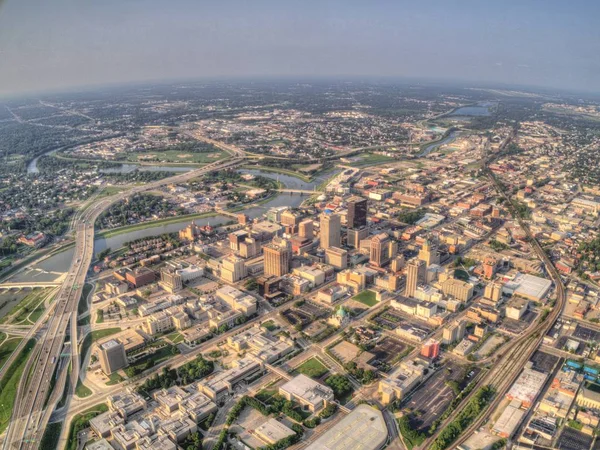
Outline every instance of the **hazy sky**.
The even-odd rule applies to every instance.
[[[0,0],[0,94],[118,82],[183,78],[265,76],[401,76],[532,85],[600,91],[600,0],[414,0],[406,1],[360,0],[275,0],[161,0]]]

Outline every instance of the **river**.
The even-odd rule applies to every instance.
[[[431,153],[433,151],[440,146],[451,142],[455,140],[457,136],[457,132],[456,131],[452,131],[445,138],[440,141],[435,142],[430,144],[426,146],[422,152],[417,156],[420,157],[424,157]]]
[[[497,104],[493,102],[481,102],[474,105],[458,108],[448,115],[451,116],[473,116],[478,117],[491,115],[490,109]]]

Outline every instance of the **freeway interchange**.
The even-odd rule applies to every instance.
[[[210,164],[199,169],[147,184],[104,199],[90,206],[79,215],[75,223],[76,240],[74,256],[64,282],[54,302],[53,310],[46,323],[39,331],[41,335],[23,372],[30,375],[21,379],[18,387],[13,415],[4,440],[3,450],[14,449],[30,449],[37,448],[52,412],[62,393],[69,364],[63,364],[54,387],[50,382],[57,369],[68,333],[72,344],[70,357],[71,373],[69,391],[73,394],[79,377],[80,363],[77,334],[77,307],[82,294],[85,279],[93,257],[94,247],[94,224],[99,215],[114,203],[134,194],[157,188],[165,184],[185,181],[213,170],[219,170],[239,165],[244,159],[237,157]]]

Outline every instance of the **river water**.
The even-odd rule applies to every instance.
[[[426,156],[440,146],[451,142],[455,140],[457,136],[457,132],[456,131],[452,131],[449,135],[442,140],[438,142],[433,143],[426,146],[422,152],[417,156],[419,157],[424,157]]]

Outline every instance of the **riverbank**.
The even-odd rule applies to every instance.
[[[106,230],[101,230],[96,233],[96,238],[108,238],[134,231],[137,231],[155,227],[161,225],[165,225],[187,221],[218,216],[220,213],[212,211],[204,213],[190,214],[172,217],[145,222]]]
[[[253,170],[257,170],[265,172],[279,173],[284,175],[288,175],[299,179],[307,183],[313,182],[314,177],[310,177],[290,170],[272,167],[263,166],[243,165],[241,169]]]

